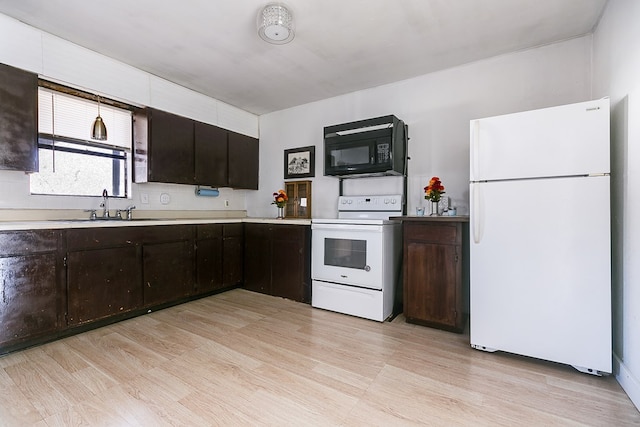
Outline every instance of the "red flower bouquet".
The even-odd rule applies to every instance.
[[[285,207],[286,204],[288,200],[288,197],[286,193],[283,189],[281,189],[277,191],[279,192],[275,192],[273,193],[274,201],[271,203],[274,204],[278,207],[281,208]]]
[[[435,176],[430,179],[428,186],[424,187],[425,195],[425,199],[429,200],[433,202],[439,202],[442,194],[445,194],[445,188],[442,183],[439,177]]]

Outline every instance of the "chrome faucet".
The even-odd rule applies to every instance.
[[[125,209],[126,215],[126,220],[132,220],[132,210],[136,208],[135,205],[131,205]]]
[[[102,194],[103,200],[100,206],[103,210],[102,218],[109,218],[108,196],[108,193],[106,189],[104,189]]]

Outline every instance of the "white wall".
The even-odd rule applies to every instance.
[[[45,78],[139,106],[150,106],[255,137],[259,137],[257,116],[217,100],[205,96],[61,39],[0,14],[0,37],[7,42],[0,43],[0,62],[36,73]],[[131,191],[131,200],[114,200],[110,207],[116,210],[134,202],[140,210],[245,210],[245,190],[222,189],[219,198],[195,197],[195,186],[158,184],[133,184]],[[28,175],[17,172],[0,171],[0,209],[80,209],[97,208],[98,198],[55,196],[30,196]],[[172,201],[167,205],[160,204],[160,193],[168,193]],[[143,192],[148,195],[149,204],[141,204],[140,196]],[[228,208],[223,204],[226,199],[230,202]]]
[[[610,0],[594,35],[593,91],[596,96],[608,94],[611,98],[612,116],[612,242],[614,333],[614,360],[616,364],[616,377],[636,406],[640,408],[640,170],[640,25],[640,3],[636,0]]]
[[[261,150],[259,192],[247,195],[247,211],[250,216],[275,216],[275,208],[270,204],[272,193],[283,186],[283,149],[315,145],[316,151],[315,175],[312,191],[313,197],[312,216],[318,218],[335,217],[337,208],[338,179],[323,176],[323,126],[392,114],[408,123],[410,139],[409,143],[408,212],[414,212],[417,205],[424,203],[423,189],[432,175],[438,175],[443,181],[451,204],[460,208],[460,213],[468,213],[468,153],[469,123],[471,119],[591,99],[590,87],[591,37],[587,36],[539,48],[501,56],[379,87],[348,94],[260,116],[260,138],[262,146],[269,150]],[[383,178],[377,178],[361,183],[373,194],[389,194],[397,186]],[[362,193],[360,189],[353,191],[353,183],[347,182],[345,193]]]

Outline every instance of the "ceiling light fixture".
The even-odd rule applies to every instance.
[[[290,10],[282,3],[270,3],[263,8],[259,13],[257,17],[258,34],[265,41],[272,44],[286,44],[293,40],[295,34],[293,22],[293,16]]]
[[[98,115],[95,120],[92,127],[92,139],[99,140],[107,140],[107,130],[105,125],[100,115],[100,97],[98,97]]]

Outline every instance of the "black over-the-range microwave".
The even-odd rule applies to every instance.
[[[358,175],[370,176],[399,175],[405,174],[407,146],[407,127],[404,122],[393,115],[380,117],[324,127],[324,175],[343,177]]]

